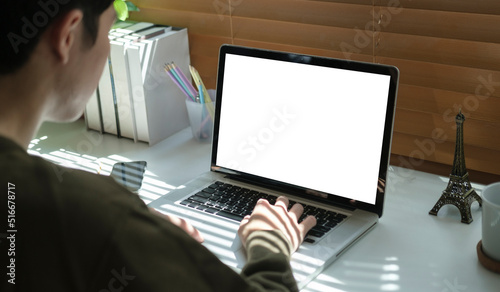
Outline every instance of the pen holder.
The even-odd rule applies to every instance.
[[[201,142],[210,142],[212,138],[214,115],[213,109],[216,107],[214,101],[209,104],[196,102],[186,98],[186,106],[191,127],[193,135],[195,139]],[[213,93],[210,90],[209,93],[212,96]]]

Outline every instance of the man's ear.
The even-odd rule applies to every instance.
[[[53,24],[51,36],[51,42],[52,48],[58,59],[64,64],[68,63],[70,57],[70,53],[71,49],[79,35],[78,28],[82,22],[83,16],[83,12],[78,9],[73,9],[65,14]]]

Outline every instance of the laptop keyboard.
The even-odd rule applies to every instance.
[[[240,222],[245,216],[251,214],[257,201],[262,198],[266,199],[273,205],[276,201],[277,197],[272,195],[218,181],[199,192],[180,202],[181,205],[197,209],[207,213],[213,214]],[[303,204],[304,208],[304,212],[299,219],[300,223],[307,215],[314,215],[317,220],[317,225],[310,230],[304,241],[309,243],[313,243],[319,240],[328,232],[343,221],[348,216],[343,214]],[[296,203],[291,200],[288,209]]]

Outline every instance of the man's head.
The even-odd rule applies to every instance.
[[[0,11],[0,31],[2,52],[0,56],[0,100],[5,108],[10,107],[12,111],[38,111],[30,114],[38,117],[38,123],[45,121],[71,121],[80,117],[90,96],[97,86],[109,53],[109,44],[108,33],[116,18],[112,0],[9,0]]]
[[[95,43],[97,36],[99,25],[99,19],[102,13],[112,5],[113,0],[8,0],[3,3],[0,12],[0,46],[2,49],[0,56],[0,75],[11,73],[17,70],[25,64],[39,41],[41,36],[49,26],[56,22],[69,11],[76,9],[80,10],[83,14],[82,24],[85,32],[86,41],[90,47]]]

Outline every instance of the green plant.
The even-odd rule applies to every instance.
[[[116,11],[118,20],[123,21],[125,21],[129,16],[129,11],[139,11],[139,9],[132,3],[128,1],[124,0],[115,0],[114,3],[114,7]]]

